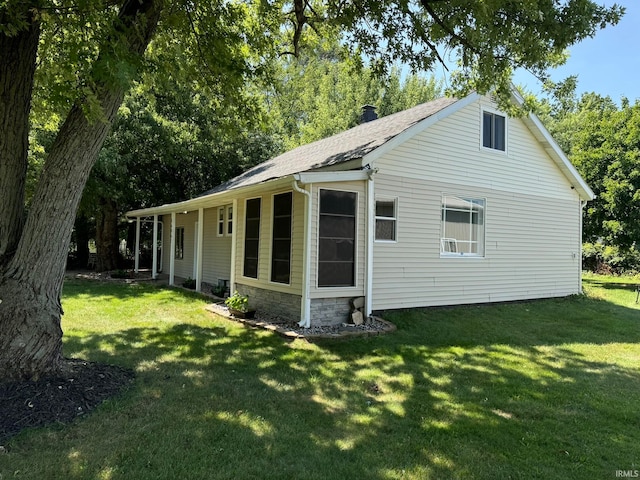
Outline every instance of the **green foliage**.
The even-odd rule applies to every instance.
[[[583,268],[593,272],[608,274],[637,274],[640,270],[640,252],[635,246],[627,249],[624,249],[616,245],[606,245],[602,243],[590,243],[588,242],[583,244]]]
[[[575,81],[560,86],[559,92],[555,99],[543,103],[542,116],[551,132],[568,154],[569,158],[596,194],[596,198],[587,204],[585,211],[584,228],[585,240],[592,243],[602,243],[619,248],[624,257],[634,258],[631,250],[640,239],[640,136],[640,102],[631,103],[623,97],[619,106],[610,98],[587,92],[578,99],[575,93]]]
[[[249,296],[240,294],[238,291],[234,291],[233,295],[229,297],[225,300],[225,304],[231,309],[242,312],[247,312],[249,308],[248,304],[249,300]]]
[[[274,74],[275,86],[266,97],[273,127],[287,149],[318,140],[358,125],[362,106],[368,104],[376,106],[378,115],[385,116],[441,96],[442,92],[441,84],[433,78],[428,78],[408,74],[403,81],[400,69],[392,68],[387,76],[376,75],[372,68],[356,66],[356,59],[339,44],[336,38],[319,38],[309,34],[306,47],[298,59],[286,58],[279,63],[280,69]]]
[[[182,286],[189,289],[193,289],[192,290],[196,288],[196,280],[191,278],[192,277],[189,277],[183,281]]]
[[[223,298],[226,292],[227,288],[225,285],[219,284],[221,285],[215,285],[211,287],[211,293],[216,296],[222,298]]]

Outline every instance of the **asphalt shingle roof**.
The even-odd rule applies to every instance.
[[[368,122],[332,136],[294,149],[260,164],[250,169],[238,176],[202,194],[202,196],[259,183],[266,181],[337,164],[362,157],[378,148],[412,126],[433,115],[457,101],[453,98],[440,98],[397,113]]]

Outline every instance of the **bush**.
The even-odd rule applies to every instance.
[[[634,247],[627,250],[622,249],[617,246],[607,245],[600,243],[585,243],[583,246],[583,268],[596,273],[607,274],[636,274],[640,269],[640,252]]]
[[[196,287],[196,280],[189,277],[182,283],[182,286],[189,289],[195,289]]]
[[[248,312],[248,296],[240,294],[236,290],[233,295],[229,297],[225,300],[225,303],[229,309],[235,310],[241,312]]]

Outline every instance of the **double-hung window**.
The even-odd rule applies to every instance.
[[[233,230],[233,206],[228,206],[227,209],[227,220],[226,218],[227,226],[226,235],[231,237]]]
[[[377,199],[375,205],[375,241],[396,241],[396,210],[397,202],[393,199]]]
[[[184,259],[184,227],[175,227],[175,246],[174,259]]]
[[[346,287],[355,285],[355,249],[356,225],[357,193],[351,192],[320,189],[319,222],[318,269],[318,287]]]
[[[445,195],[442,199],[442,213],[440,247],[441,255],[450,256],[474,256],[479,257],[484,256],[485,248],[485,213],[486,201],[482,199]]]
[[[225,209],[224,207],[219,207],[218,210],[218,219],[217,236],[223,236],[224,232],[225,223],[225,219],[224,215]]]
[[[255,198],[246,200],[245,219],[244,264],[243,273],[244,277],[258,278],[259,245],[260,229],[261,202],[261,198]]]
[[[483,111],[482,120],[482,146],[486,148],[502,151],[506,151],[506,117],[499,114],[487,111]]]

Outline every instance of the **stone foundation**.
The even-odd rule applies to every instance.
[[[350,306],[349,301],[351,297],[343,298],[315,298],[311,299],[311,326],[335,326],[349,321]]]
[[[249,296],[249,306],[257,310],[261,310],[270,314],[282,317],[299,323],[301,316],[301,296],[297,295],[259,288],[241,284],[236,284],[236,290],[241,294]]]

